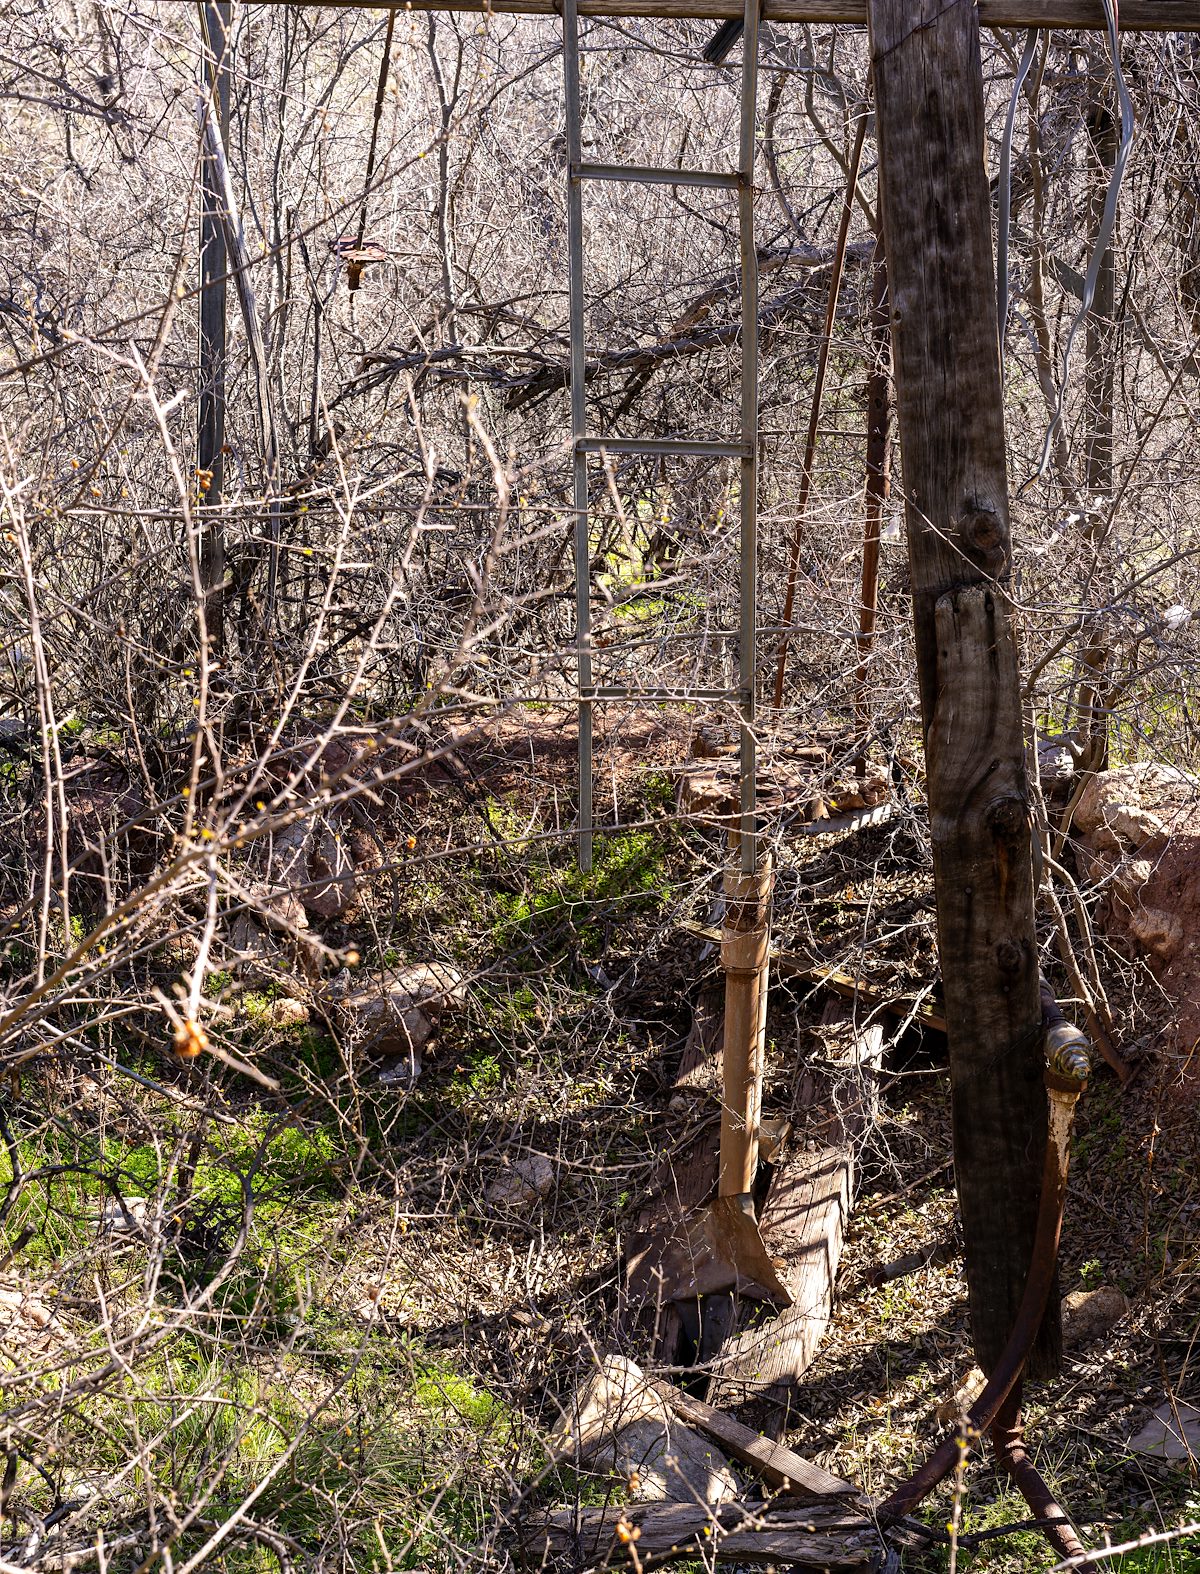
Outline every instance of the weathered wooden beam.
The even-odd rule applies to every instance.
[[[632,1504],[624,1508],[556,1509],[532,1521],[521,1534],[525,1554],[537,1568],[577,1566],[556,1560],[574,1559],[586,1566],[640,1566],[651,1561],[704,1555],[741,1564],[777,1564],[832,1570],[869,1570],[879,1565],[882,1545],[879,1533],[870,1519],[834,1505],[806,1504],[798,1508],[731,1502],[713,1508],[687,1503]]]
[[[980,25],[991,27],[1032,27],[1074,29],[1102,29],[1106,24],[1101,0],[978,0]],[[634,17],[710,20],[740,18],[745,12],[739,0],[578,0],[580,16]],[[1200,31],[1200,0],[1120,0],[1121,31]],[[866,25],[868,0],[764,0],[763,20],[779,23],[837,23]],[[561,0],[408,0],[413,11],[436,10],[519,15],[560,15]],[[391,0],[312,0],[316,4],[355,9],[392,9]],[[268,4],[291,4],[295,0],[263,0]]]
[[[855,1029],[851,1008],[844,1000],[829,1001],[822,1020],[827,1024],[850,1022],[849,1052],[839,1071],[806,1070],[802,1083],[806,1118],[781,1163],[777,1162],[761,1220],[762,1233],[793,1302],[770,1318],[754,1320],[729,1339],[711,1362],[713,1378],[710,1396],[715,1403],[741,1407],[743,1416],[769,1436],[782,1437],[790,1421],[798,1383],[815,1358],[832,1314],[838,1267],[855,1188],[855,1149],[870,1121],[875,1079],[882,1061],[885,1034],[879,1022]]]
[[[204,159],[223,235],[227,264],[231,271],[243,319],[258,408],[258,421],[263,450],[264,488],[268,505],[268,576],[263,623],[269,623],[274,598],[279,555],[280,501],[279,477],[280,445],[267,354],[252,281],[252,261],[245,237],[227,155],[227,128],[222,127],[215,102],[207,99],[200,107]]]
[[[951,1066],[955,1159],[976,1356],[986,1372],[995,1364],[1014,1324],[1033,1248],[1046,1129],[1031,835],[1017,666],[1009,601],[1010,536],[988,180],[984,162],[984,100],[978,15],[972,6],[935,0],[868,0],[879,156],[880,206],[888,264],[897,405],[946,1017]],[[1058,1296],[1053,1293],[1031,1367],[1036,1374],[1055,1370],[1060,1344]]]
[[[653,1379],[651,1387],[680,1419],[704,1432],[721,1445],[727,1454],[750,1466],[769,1485],[789,1494],[798,1493],[816,1498],[833,1497],[861,1499],[859,1488],[798,1455],[783,1445],[763,1436],[724,1412],[668,1383]]]

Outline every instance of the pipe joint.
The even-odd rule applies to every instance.
[[[1091,1071],[1091,1047],[1089,1039],[1077,1028],[1064,1020],[1047,1027],[1044,1043],[1048,1074],[1066,1079],[1073,1091],[1080,1092]]]

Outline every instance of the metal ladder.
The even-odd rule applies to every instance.
[[[566,123],[571,429],[572,440],[579,777],[578,859],[583,871],[591,870],[593,845],[593,720],[595,704],[607,701],[732,701],[739,709],[739,843],[741,872],[752,875],[757,866],[755,702],[757,561],[758,400],[758,274],[754,232],[754,170],[760,0],[745,0],[738,170],[726,172],[587,163],[582,160],[579,0],[563,0]],[[605,439],[587,434],[582,183],[597,180],[731,189],[738,192],[741,320],[740,434],[737,440]],[[738,688],[734,689],[640,689],[594,686],[592,663],[588,455],[608,453],[737,457],[740,463]]]

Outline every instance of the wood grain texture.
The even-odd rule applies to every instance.
[[[781,1444],[765,1437],[707,1402],[697,1399],[671,1384],[655,1381],[650,1385],[679,1418],[720,1443],[727,1454],[750,1466],[769,1485],[787,1493],[798,1493],[818,1498],[832,1496],[858,1498],[860,1489],[796,1454]]]
[[[999,593],[980,585],[946,593],[935,606],[940,691],[928,740],[931,835],[934,850],[953,1099],[955,1156],[976,1353],[986,1372],[997,1358],[1015,1321],[1036,1226],[1048,1107],[1044,1087],[1029,810],[1017,690],[1017,661],[1010,616]],[[1054,1286],[1030,1371],[1035,1376],[1056,1372],[1062,1355],[1058,1286]]]
[[[787,1428],[797,1384],[817,1354],[832,1312],[837,1273],[855,1185],[855,1144],[865,1128],[884,1048],[884,1031],[878,1023],[855,1028],[851,1007],[843,1000],[830,1001],[823,1020],[849,1026],[849,1054],[833,1074],[814,1073],[809,1080],[811,1104],[803,1146],[797,1145],[774,1174],[760,1224],[769,1252],[781,1263],[781,1275],[794,1304],[765,1318],[757,1311],[714,1361],[710,1398],[718,1405],[740,1407],[748,1420],[770,1437],[781,1437]]]
[[[627,1310],[645,1323],[653,1322],[654,1344],[661,1358],[670,1363],[676,1359],[682,1331],[678,1308],[663,1300],[654,1273],[672,1239],[685,1237],[688,1223],[715,1194],[718,1172],[722,1045],[724,1026],[723,996],[717,989],[706,989],[699,997],[673,1086],[676,1094],[694,1099],[694,1115],[700,1123],[692,1136],[675,1153],[664,1155],[653,1174],[647,1199],[625,1243],[625,1291]]]
[[[983,86],[977,13],[966,0],[868,0],[880,155],[880,203],[889,269],[895,378],[943,978],[953,1092],[956,1173],[963,1219],[974,1340],[980,1364],[989,1371],[1006,1343],[1020,1301],[1034,1237],[1046,1129],[1029,810],[1016,657],[1004,587],[1010,570],[1010,540],[1002,399],[995,321],[990,202],[985,166]],[[1054,1295],[1030,1370],[1048,1374],[1058,1364],[1058,1297]]]
[[[979,0],[981,25],[992,27],[1036,27],[1099,30],[1106,25],[1101,0]],[[685,18],[718,20],[741,17],[745,12],[738,0],[579,0],[580,16]],[[1121,31],[1200,31],[1200,0],[1120,0]],[[762,19],[773,22],[866,25],[867,0],[765,0]],[[559,15],[561,0],[440,0],[411,0],[411,9],[530,15]],[[391,9],[391,0],[320,0],[320,4],[337,8]],[[269,4],[295,3],[291,0],[264,0]]]
[[[528,1524],[521,1537],[528,1566],[559,1570],[579,1566],[622,1567],[632,1565],[631,1546],[638,1561],[692,1555],[701,1550],[721,1561],[751,1564],[785,1563],[794,1567],[839,1570],[870,1570],[878,1565],[882,1543],[870,1520],[834,1505],[810,1504],[798,1509],[734,1502],[709,1509],[695,1504],[632,1504],[624,1508],[557,1509]],[[623,1540],[617,1526],[638,1532],[635,1541]]]

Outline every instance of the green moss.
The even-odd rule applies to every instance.
[[[671,888],[663,837],[655,831],[640,829],[598,837],[594,843],[593,868],[585,873],[571,855],[554,857],[540,850],[521,863],[519,889],[500,889],[493,895],[497,914],[490,937],[497,950],[510,946],[515,938],[544,934],[555,925],[565,925],[568,936],[581,940],[586,954],[599,938],[589,928],[603,909],[619,905],[622,915],[658,910],[666,901]]]

